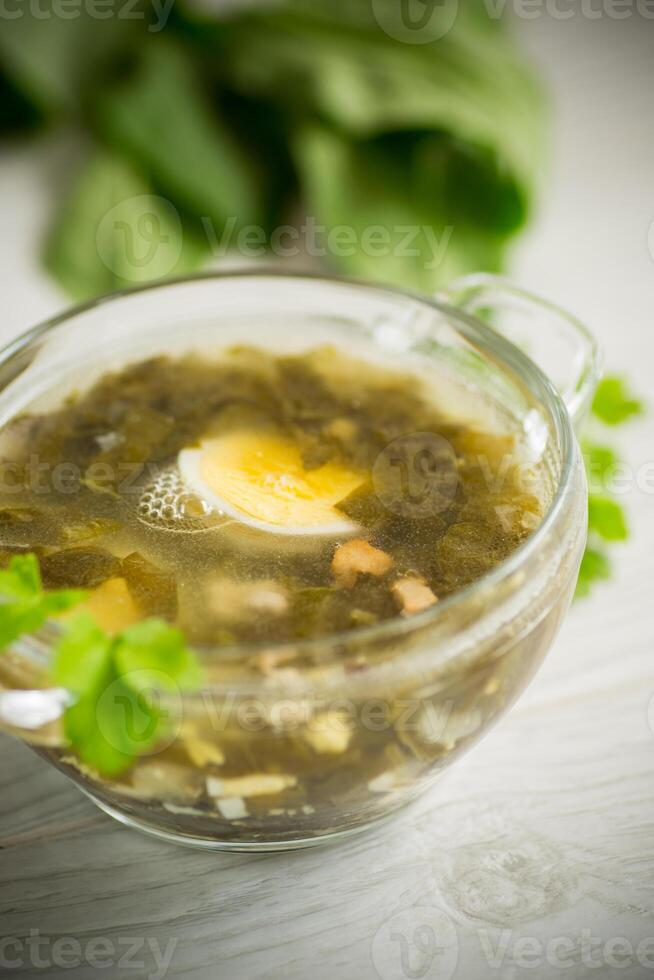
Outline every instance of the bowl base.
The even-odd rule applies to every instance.
[[[377,827],[386,822],[394,816],[394,812],[362,825],[342,831],[337,831],[309,838],[300,838],[288,841],[270,841],[260,840],[249,842],[231,842],[176,833],[156,827],[135,817],[127,815],[101,800],[85,789],[78,788],[102,811],[123,825],[165,842],[201,850],[224,852],[249,852],[268,853],[303,849],[313,847],[322,846],[344,840]]]

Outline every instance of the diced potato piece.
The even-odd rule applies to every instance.
[[[340,754],[346,751],[352,738],[352,729],[346,725],[346,717],[342,712],[334,711],[327,711],[315,715],[305,736],[306,740],[317,753],[324,754]]]
[[[368,789],[374,793],[384,793],[391,792],[397,788],[398,782],[396,774],[390,771],[380,774],[368,782]]]
[[[164,802],[163,805],[164,809],[175,815],[186,815],[204,817],[208,815],[205,812],[195,807],[191,807],[168,802]]]
[[[172,763],[164,762],[145,762],[137,766],[130,775],[131,785],[139,797],[146,799],[153,798],[182,803],[195,801],[201,793],[201,781],[199,774],[189,768]]]
[[[243,819],[249,816],[248,812],[243,799],[238,797],[233,797],[217,801],[217,807],[222,816],[226,819],[230,820]]]
[[[373,546],[364,539],[358,538],[347,542],[338,547],[332,559],[332,570],[338,582],[345,587],[351,587],[355,584],[359,574],[368,574],[379,577],[389,571],[393,564],[393,560],[387,553]]]
[[[184,748],[191,761],[199,768],[204,768],[209,765],[219,766],[224,764],[225,756],[219,745],[205,737],[198,725],[193,721],[185,720],[180,729],[180,737]]]
[[[227,778],[209,777],[206,782],[207,791],[210,796],[217,798],[244,797],[244,798],[265,795],[274,795],[296,785],[297,781],[295,777],[290,775],[258,773],[239,777]]]
[[[287,595],[283,587],[273,582],[262,582],[261,584],[254,586],[247,600],[247,606],[256,612],[268,614],[273,616],[282,615],[287,612],[289,603]]]
[[[233,581],[227,578],[214,578],[205,586],[205,600],[212,615],[225,624],[233,624],[251,616],[252,612],[273,617],[285,614],[288,609],[288,595],[283,586],[271,580],[262,580],[254,583]]]
[[[417,576],[407,576],[398,579],[391,585],[391,591],[399,606],[403,616],[408,616],[426,610],[438,602],[438,598],[427,584]]]

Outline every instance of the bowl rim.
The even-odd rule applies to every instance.
[[[406,617],[399,616],[379,623],[327,634],[307,640],[296,639],[225,646],[193,645],[200,655],[209,657],[213,653],[230,662],[245,662],[261,653],[297,648],[306,654],[322,649],[336,649],[353,640],[362,645],[392,638],[401,639],[435,625],[454,609],[463,606],[484,590],[498,589],[524,567],[549,537],[561,514],[575,474],[577,446],[571,418],[561,395],[539,366],[514,344],[480,319],[438,298],[406,288],[317,271],[287,270],[267,265],[255,268],[212,270],[132,286],[73,305],[22,333],[0,349],[0,367],[48,332],[98,307],[118,303],[134,295],[214,280],[241,279],[282,279],[327,282],[349,288],[376,292],[406,299],[445,315],[453,328],[486,356],[492,357],[506,370],[513,372],[546,409],[560,446],[561,468],[558,483],[547,511],[538,527],[510,556],[472,583],[446,597],[425,611]],[[60,631],[59,623],[51,619],[34,637],[34,645],[30,636],[21,638],[21,647],[30,649],[40,659],[43,653],[43,639],[49,646]],[[209,684],[203,690],[213,690],[217,685]]]

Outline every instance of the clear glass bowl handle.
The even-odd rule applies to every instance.
[[[474,274],[458,279],[435,298],[472,315],[483,319],[523,350],[547,375],[561,394],[575,428],[579,427],[588,413],[601,373],[601,354],[597,341],[585,326],[574,317],[555,305],[499,277],[487,274]]]

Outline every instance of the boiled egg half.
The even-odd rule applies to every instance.
[[[331,461],[318,468],[308,470],[304,465],[299,447],[293,440],[276,433],[235,431],[216,437],[202,440],[198,446],[182,450],[178,457],[178,467],[184,483],[210,508],[255,529],[280,535],[339,535],[354,532],[357,526],[336,509],[336,505],[365,483],[365,475],[340,462]]]

